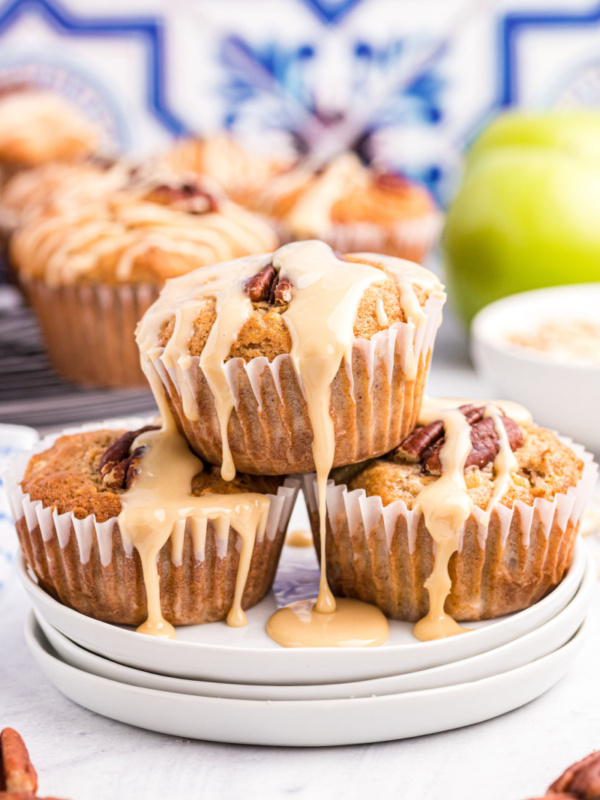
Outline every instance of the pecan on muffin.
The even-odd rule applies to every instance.
[[[106,429],[63,435],[45,451],[37,453],[10,474],[7,487],[24,559],[44,590],[69,607],[100,620],[138,626],[148,617],[148,583],[141,556],[144,552],[125,526],[122,514],[143,471],[148,448],[152,450],[158,440],[147,441],[150,435],[158,436],[158,429],[151,426],[133,431]],[[249,515],[254,502],[266,504],[268,515],[251,540],[251,558],[243,587],[240,606],[247,609],[262,600],[273,580],[296,490],[282,478],[257,477],[240,474],[231,482],[223,481],[217,467],[202,464],[182,442],[196,472],[188,487],[181,487],[193,508],[195,499],[203,499],[220,512],[211,514],[193,509],[183,522],[175,523],[166,541],[154,557],[158,570],[160,609],[166,620],[174,625],[205,623],[226,618],[232,607],[242,558],[241,535],[233,526],[236,517],[218,509],[232,505],[227,499],[234,497],[240,513]],[[164,464],[164,470],[179,469],[178,465]]]
[[[144,359],[159,381],[180,427],[193,449],[208,462],[222,464],[226,478],[236,469],[257,474],[283,474],[314,469],[318,459],[322,470],[381,454],[396,446],[415,425],[445,294],[434,275],[416,264],[372,254],[338,257],[326,244],[314,241],[289,244],[270,255],[241,259],[171,280],[141,321],[136,337]]]
[[[127,184],[117,190],[84,199],[74,191],[68,200],[58,193],[52,207],[32,216],[12,236],[10,248],[12,262],[39,318],[53,366],[66,379],[102,386],[145,385],[133,336],[137,322],[156,297],[166,279],[207,265],[245,255],[272,250],[277,241],[271,228],[259,218],[197,182],[165,180],[133,173]]]
[[[571,562],[580,516],[594,485],[596,466],[584,449],[567,443],[523,416],[518,422],[504,414],[500,406],[464,405],[452,413],[463,417],[467,437],[460,462],[448,451],[447,422],[439,405],[399,446],[384,457],[332,471],[333,484],[328,488],[327,573],[334,593],[374,603],[390,618],[418,621],[431,611],[429,590],[434,567],[444,581],[447,568],[450,580],[441,599],[441,610],[457,620],[477,620],[497,617],[532,605],[559,583]],[[319,529],[313,477],[304,481],[315,540]],[[442,521],[442,536],[434,535],[432,526]]]

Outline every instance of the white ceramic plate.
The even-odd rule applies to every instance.
[[[64,662],[98,676],[139,687],[198,696],[253,700],[322,700],[377,696],[430,689],[483,679],[521,666],[549,654],[569,641],[581,625],[586,615],[597,580],[597,568],[595,558],[589,552],[583,580],[575,596],[565,609],[539,628],[507,644],[471,658],[434,668],[407,674],[357,682],[301,686],[271,686],[194,681],[159,675],[121,665],[84,650],[55,629],[40,615],[37,620],[49,642]]]
[[[66,664],[55,654],[31,616],[25,630],[28,647],[39,666],[56,688],[73,701],[92,711],[116,720],[150,730],[182,737],[243,744],[285,746],[322,746],[345,745],[407,738],[456,728],[487,720],[519,707],[542,695],[564,675],[579,650],[585,625],[565,646],[542,658],[519,668],[479,681],[424,691],[355,699],[299,701],[267,701],[209,698],[141,688],[99,677]]]
[[[245,628],[231,629],[224,622],[178,628],[176,641],[164,640],[137,634],[133,629],[101,622],[85,616],[59,603],[42,590],[20,564],[19,573],[38,613],[71,640],[88,650],[122,664],[163,675],[228,683],[287,685],[351,682],[407,673],[438,666],[474,656],[503,645],[541,626],[567,606],[580,585],[586,561],[585,546],[579,541],[575,550],[574,561],[566,577],[556,589],[532,607],[504,618],[466,625],[474,632],[444,640],[422,643],[413,638],[411,623],[391,621],[389,642],[377,648],[282,648],[269,638],[264,625],[277,607],[273,593],[247,614],[248,623]],[[295,560],[292,586],[302,586],[302,573]],[[280,568],[278,580],[286,574],[285,558],[299,556],[284,552],[284,562]],[[308,552],[305,557],[314,559],[314,555]]]
[[[600,364],[561,357],[552,357],[513,345],[506,338],[511,333],[527,334],[537,328],[541,322],[559,319],[585,319],[600,324],[600,283],[552,287],[518,294],[501,299],[487,306],[476,315],[471,328],[473,356],[478,372],[498,390],[499,396],[520,402],[531,411],[536,421],[571,437],[596,453],[600,453],[600,426],[597,422],[598,402],[600,395]]]

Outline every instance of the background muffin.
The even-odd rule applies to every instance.
[[[139,356],[134,340],[135,325],[156,297],[165,279],[214,263],[273,249],[277,242],[271,228],[260,219],[200,184],[134,175],[124,188],[104,194],[102,175],[90,178],[96,189],[84,199],[74,186],[68,197],[57,191],[50,206],[28,217],[11,239],[10,253],[20,281],[37,312],[53,366],[66,379],[104,386],[144,385],[144,381],[139,365]]]
[[[71,162],[97,151],[101,143],[102,134],[80,110],[58,93],[32,86],[16,86],[0,89],[0,163],[5,176],[19,170],[37,166],[50,161]]]
[[[234,201],[255,209],[258,196],[266,189],[273,178],[286,173],[293,167],[298,158],[293,154],[251,150],[233,137],[223,134],[197,139],[180,140],[159,162],[161,166],[181,176],[200,176],[216,182]]]
[[[436,242],[441,228],[441,217],[432,197],[426,188],[399,175],[375,170],[364,166],[353,152],[337,156],[330,164],[315,170],[308,161],[300,164],[297,168],[269,182],[252,207],[273,219],[278,225],[283,238],[295,240],[319,238],[342,252],[367,251],[383,253],[421,263]]]
[[[495,617],[530,606],[560,582],[571,561],[580,515],[593,488],[597,469],[589,454],[558,439],[556,435],[529,422],[520,424],[504,417],[505,426],[516,461],[516,470],[502,497],[489,508],[495,490],[493,461],[498,451],[498,436],[482,408],[464,406],[471,428],[472,449],[466,463],[464,475],[471,511],[462,532],[458,551],[450,558],[449,570],[452,586],[444,610],[457,620],[475,620]],[[334,592],[376,604],[391,618],[416,621],[429,610],[429,596],[424,584],[433,571],[435,545],[419,506],[419,493],[440,479],[441,469],[439,454],[443,438],[443,425],[419,426],[399,447],[382,458],[333,471],[334,487],[328,488],[327,573]],[[318,542],[318,517],[312,479],[305,480],[305,487],[314,536]]]
[[[369,254],[339,259],[323,242],[289,244],[272,255],[246,259],[170,281],[140,324],[137,343],[161,380],[177,421],[194,450],[204,459],[219,465],[229,449],[234,467],[249,473],[283,474],[314,469],[314,428],[303,387],[305,380],[293,343],[303,344],[316,335],[314,359],[321,359],[324,370],[332,367],[331,382],[322,388],[334,429],[336,466],[383,453],[399,443],[416,422],[445,294],[434,275],[414,264]],[[217,308],[240,311],[240,325],[216,338],[212,333],[224,321]],[[219,415],[219,403],[229,403],[227,419]],[[215,346],[224,347],[215,361]],[[349,282],[348,294],[343,293],[344,280]],[[210,382],[220,384],[215,394]],[[342,352],[336,349],[344,336]]]
[[[86,615],[109,622],[138,625],[147,617],[146,596],[140,560],[136,550],[122,538],[117,517],[122,509],[122,495],[133,483],[138,455],[130,450],[137,432],[105,429],[62,436],[48,449],[30,458],[24,457],[8,481],[7,487],[24,558],[44,589],[65,604]],[[172,537],[162,549],[158,561],[162,612],[171,624],[197,624],[225,618],[232,604],[239,562],[238,532],[209,521],[203,542],[194,537],[189,523],[181,542]],[[194,478],[190,491],[195,495],[251,492],[269,496],[271,503],[265,533],[257,536],[241,605],[247,609],[261,600],[272,584],[296,490],[283,485],[284,479],[239,475],[233,482],[222,481],[218,468],[208,467]]]

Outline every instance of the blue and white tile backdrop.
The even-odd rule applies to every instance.
[[[387,162],[426,182],[443,202],[451,194],[464,146],[501,107],[516,105],[539,108],[573,105],[600,105],[600,3],[585,0],[268,0],[12,0],[0,3],[0,84],[30,77],[58,89],[83,107],[105,129],[107,141],[139,154],[153,151],[174,136],[189,132],[211,132],[226,126],[263,142],[294,140],[326,154],[344,143],[357,146],[370,157]]]

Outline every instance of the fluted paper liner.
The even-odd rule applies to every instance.
[[[334,223],[319,237],[334,249],[345,253],[360,252],[380,253],[421,263],[437,242],[442,228],[443,216],[438,212],[432,212],[420,217],[399,220],[395,223],[381,225],[370,222]]]
[[[98,386],[115,387],[147,386],[147,382],[141,370],[139,352],[135,339],[135,329],[138,321],[159,295],[160,286],[152,284],[131,284],[115,285],[98,283],[51,286],[40,280],[24,280],[23,286],[37,314],[52,365],[61,377],[75,382]]]
[[[511,509],[497,502],[487,522],[483,509],[474,508],[463,529],[458,552],[450,561],[452,590],[444,608],[456,619],[464,621],[493,618],[531,606],[558,584],[571,562],[575,538],[582,513],[593,491],[598,470],[591,454],[570,440],[560,437],[584,463],[581,480],[565,493],[557,493],[552,502],[538,497],[531,506],[518,500]],[[330,480],[327,490],[327,576],[334,594],[357,598],[376,605],[390,618],[417,621],[429,610],[429,596],[423,585],[433,570],[435,545],[419,510],[409,510],[401,499],[384,507],[380,496],[367,496],[363,488],[349,491],[346,485],[336,485]],[[316,478],[314,474],[301,476],[312,528],[318,552],[319,529],[316,493]]]
[[[334,423],[336,444],[334,466],[340,466],[384,454],[399,444],[415,425],[420,409],[435,336],[440,320],[443,300],[431,296],[425,305],[426,323],[418,329],[410,323],[397,323],[368,339],[358,339],[353,343],[351,364],[343,361],[331,386],[330,412]],[[223,366],[236,403],[229,422],[228,439],[236,468],[242,472],[272,475],[311,471],[315,468],[311,449],[313,434],[305,400],[290,356],[282,353],[271,362],[265,357],[257,357],[246,363],[242,358],[231,359]],[[174,371],[163,366],[159,352],[152,362],[165,387],[174,416],[193,450],[206,461],[217,464],[222,462],[221,436],[213,395],[200,367],[200,357],[193,357],[186,375],[187,387],[180,386]],[[189,421],[184,412],[182,394],[186,390],[197,399],[199,420]],[[413,358],[417,368],[413,378],[407,375]]]
[[[146,597],[140,560],[132,545],[124,546],[116,517],[100,523],[93,514],[79,520],[70,512],[61,514],[24,494],[19,485],[32,454],[47,449],[55,437],[43,441],[33,450],[20,454],[10,466],[3,478],[25,561],[43,589],[64,604],[86,615],[109,622],[133,625],[140,625],[147,617]],[[242,540],[238,532],[218,519],[208,521],[203,531],[189,521],[179,527],[178,535],[172,536],[159,554],[160,595],[163,614],[173,625],[197,624],[224,619],[232,605]],[[270,506],[264,534],[256,540],[242,602],[245,609],[255,606],[270,589],[275,575],[288,523],[300,483],[294,478],[286,480],[275,495],[268,495]],[[69,433],[105,428],[137,429],[148,420],[115,421],[63,431]]]

